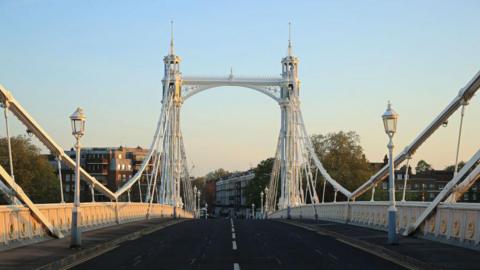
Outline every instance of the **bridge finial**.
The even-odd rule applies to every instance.
[[[289,32],[288,45],[288,56],[292,56],[293,55],[292,53],[291,38],[291,22],[289,22],[288,25]]]
[[[173,23],[174,23],[172,19],[171,21],[171,34],[170,49],[169,53],[170,55],[174,55],[174,38]]]

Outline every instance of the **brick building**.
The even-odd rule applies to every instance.
[[[432,201],[443,189],[446,185],[453,177],[453,171],[441,170],[431,170],[415,174],[410,166],[408,174],[408,179],[406,187],[406,200],[417,201]],[[467,191],[459,201],[460,202],[480,202],[480,183],[476,183]],[[395,170],[395,185],[396,191],[403,191],[406,174],[405,166],[404,168]],[[375,172],[379,170],[388,163],[388,159],[386,155],[382,163],[370,163],[370,165]],[[380,188],[387,193],[388,185],[388,181],[383,181]],[[401,201],[401,197],[396,199]]]
[[[104,147],[82,148],[80,160],[81,167],[91,174],[100,182],[111,190],[115,191],[132,176],[139,170],[142,163],[148,153],[148,149],[144,149],[140,147],[133,148],[121,147]],[[62,178],[65,200],[72,201],[73,197],[74,179],[75,175],[73,170],[62,164]],[[91,194],[89,185],[82,181],[81,184],[81,201],[87,201],[91,200]],[[139,201],[138,185],[134,185],[131,192],[132,200]],[[49,155],[48,158],[58,175],[58,166],[54,155]],[[75,161],[76,155],[74,148],[64,152]],[[104,202],[107,198],[95,191],[95,200]],[[142,189],[142,194],[145,194],[146,182],[143,174]],[[150,173],[152,165],[150,163],[146,170]]]

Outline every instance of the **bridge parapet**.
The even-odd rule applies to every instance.
[[[32,215],[28,207],[20,205],[2,205],[0,208],[0,249],[8,248],[12,246],[20,245],[30,242],[36,242],[47,238],[48,232],[41,222]],[[149,203],[121,202],[117,203],[113,202],[98,202],[94,203],[81,203],[80,228],[85,231],[103,227],[146,219]],[[37,204],[39,209],[52,224],[56,230],[68,234],[71,228],[71,218],[73,205],[70,203],[58,204]],[[173,217],[174,209],[169,205],[151,204],[149,218]],[[184,218],[193,218],[193,214],[177,207],[176,211],[177,217]]]
[[[480,250],[480,204],[472,203],[443,203],[438,206],[437,211],[430,216],[419,228],[415,236],[468,248]],[[305,205],[291,208],[291,217],[295,219],[315,219],[315,213],[319,220],[324,220],[350,224],[380,230],[387,231],[387,211],[389,204],[388,202],[338,202],[336,203],[327,203],[311,205]],[[400,233],[406,230],[409,225],[414,223],[431,202],[398,202],[397,205],[398,210],[397,215],[397,228]],[[283,209],[269,215],[269,218],[287,218],[287,210]]]

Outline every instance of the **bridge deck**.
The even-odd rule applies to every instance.
[[[161,218],[144,221],[132,222],[85,232],[82,235],[82,249],[78,250],[69,248],[70,240],[69,236],[62,239],[54,239],[40,242],[35,244],[19,247],[12,249],[0,251],[0,269],[13,269],[17,270],[30,269],[37,269],[46,265],[56,263],[65,265],[66,261],[74,259],[73,256],[82,257],[89,254],[89,249],[98,249],[95,253],[102,249],[109,249],[113,241],[119,242],[122,238],[135,237],[135,234],[153,230],[169,224],[172,220],[171,218],[165,219]],[[62,267],[52,266],[46,269],[59,269]]]
[[[307,267],[316,266],[328,269],[404,269],[401,265],[413,265],[422,269],[475,269],[480,263],[480,252],[417,238],[401,238],[398,246],[386,246],[386,234],[381,231],[333,222],[315,222],[311,220],[281,221],[295,224],[285,224],[271,220],[231,220],[226,219],[206,220],[191,220],[155,232],[156,228],[163,227],[172,220],[156,220],[135,222],[84,233],[84,247],[80,250],[69,249],[69,238],[53,240],[0,252],[0,269],[31,269],[50,264],[50,269],[58,269],[67,265],[68,260],[77,257],[70,261],[80,263],[74,269],[129,269],[133,267],[137,269],[214,269],[234,269],[236,263],[242,269],[303,269]],[[97,249],[90,254],[82,254],[83,251]],[[117,241],[126,238],[133,241]],[[133,232],[144,231],[133,236]]]

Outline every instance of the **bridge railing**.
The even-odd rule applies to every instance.
[[[441,203],[434,214],[432,214],[419,228],[415,236],[432,240],[480,250],[480,204],[474,203]],[[388,212],[389,202],[336,202],[292,207],[290,213],[292,219],[315,219],[315,213],[319,220],[324,220],[350,224],[380,230],[387,231]],[[397,228],[399,232],[402,232],[420,216],[431,202],[397,202]],[[287,209],[283,209],[269,215],[269,218],[287,218]]]
[[[82,203],[80,215],[80,228],[84,231],[92,230],[97,228],[146,219],[148,203],[121,202],[117,203],[113,202],[98,202],[94,203]],[[39,220],[32,215],[29,208],[21,205],[2,205],[0,208],[0,246],[9,246],[13,244],[44,239],[49,233]],[[71,218],[73,205],[69,203],[57,204],[38,204],[37,206],[47,219],[51,222],[55,229],[60,231],[65,234],[69,233],[71,226]],[[167,205],[151,204],[149,218],[168,217],[173,217],[174,207]],[[193,218],[193,214],[177,207],[176,211],[177,217],[184,218]]]

